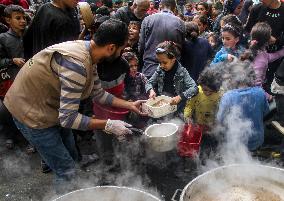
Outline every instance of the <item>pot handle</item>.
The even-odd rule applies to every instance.
[[[174,194],[171,199],[171,201],[179,201],[177,200],[176,199],[176,198],[179,193],[179,197],[177,198],[180,198],[180,194],[182,193],[182,189],[176,189],[175,193]]]

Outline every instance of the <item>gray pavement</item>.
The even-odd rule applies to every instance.
[[[18,143],[14,150],[8,150],[5,148],[4,141],[0,132],[0,201],[51,201],[57,197],[53,188],[53,174],[51,173],[45,174],[41,173],[40,164],[40,158],[37,153],[28,155],[25,151],[25,143]],[[195,177],[197,176],[197,172],[193,171],[186,174],[178,171],[178,167],[174,166],[162,169],[156,166],[148,166],[142,171],[137,171],[133,169],[129,169],[123,172],[109,172],[104,170],[104,168],[100,162],[97,162],[84,169],[78,168],[77,173],[78,171],[77,189],[107,184],[112,185],[132,186],[138,188],[144,188],[144,190],[163,197],[167,201],[169,200],[177,188],[182,188]],[[266,144],[280,144],[282,137],[275,129],[268,127],[266,130]],[[89,154],[94,153],[95,141],[82,141],[80,144],[83,154]],[[264,160],[276,160],[268,157]]]

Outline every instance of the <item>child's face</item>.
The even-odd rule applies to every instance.
[[[12,18],[6,18],[7,23],[8,23],[11,28],[17,31],[20,30],[24,30],[27,24],[26,18],[24,13],[18,12],[12,12],[11,17]]]
[[[243,6],[244,1],[241,0],[239,4],[234,11],[234,14],[238,16],[241,12],[241,10]]]
[[[185,5],[186,11],[191,12],[192,10],[192,5],[191,4],[187,4]]]
[[[130,24],[128,28],[129,32],[129,40],[138,40],[139,38],[139,31],[140,31],[138,26],[134,24]]]
[[[198,5],[197,8],[198,13],[201,15],[207,15],[207,11],[205,7],[202,5]]]
[[[235,37],[234,35],[230,33],[225,31],[226,32],[222,32],[222,39],[223,45],[227,48],[229,48],[234,49],[239,41],[239,37]]]
[[[171,70],[175,63],[176,59],[177,58],[170,59],[167,54],[157,54],[157,59],[160,65],[160,68],[166,71],[167,71]]]
[[[199,31],[201,35],[207,28],[207,25],[204,25],[203,22],[202,24],[198,18],[194,18],[193,21],[194,22],[198,25]]]
[[[155,8],[155,3],[154,2],[150,2],[150,8],[153,9]]]
[[[201,85],[201,87],[203,91],[203,93],[207,96],[209,96],[213,94],[214,93],[216,92],[214,91],[208,87],[204,85]]]
[[[215,47],[216,43],[215,38],[213,36],[209,36],[211,37],[208,37],[208,41],[211,46],[214,47]]]
[[[133,59],[128,62],[129,64],[130,69],[129,74],[134,77],[136,74],[138,70],[138,61],[135,59]]]

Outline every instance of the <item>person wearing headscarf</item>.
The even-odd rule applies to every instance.
[[[220,30],[220,22],[223,16],[225,16],[229,14],[233,14],[238,15],[239,13],[240,6],[242,5],[242,0],[225,0],[223,8],[223,10],[216,19],[213,27],[213,31],[215,32],[219,32]]]

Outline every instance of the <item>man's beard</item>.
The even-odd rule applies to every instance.
[[[115,55],[117,54],[115,53],[114,53],[110,56],[105,58],[106,61],[108,62],[112,62],[119,57]]]

